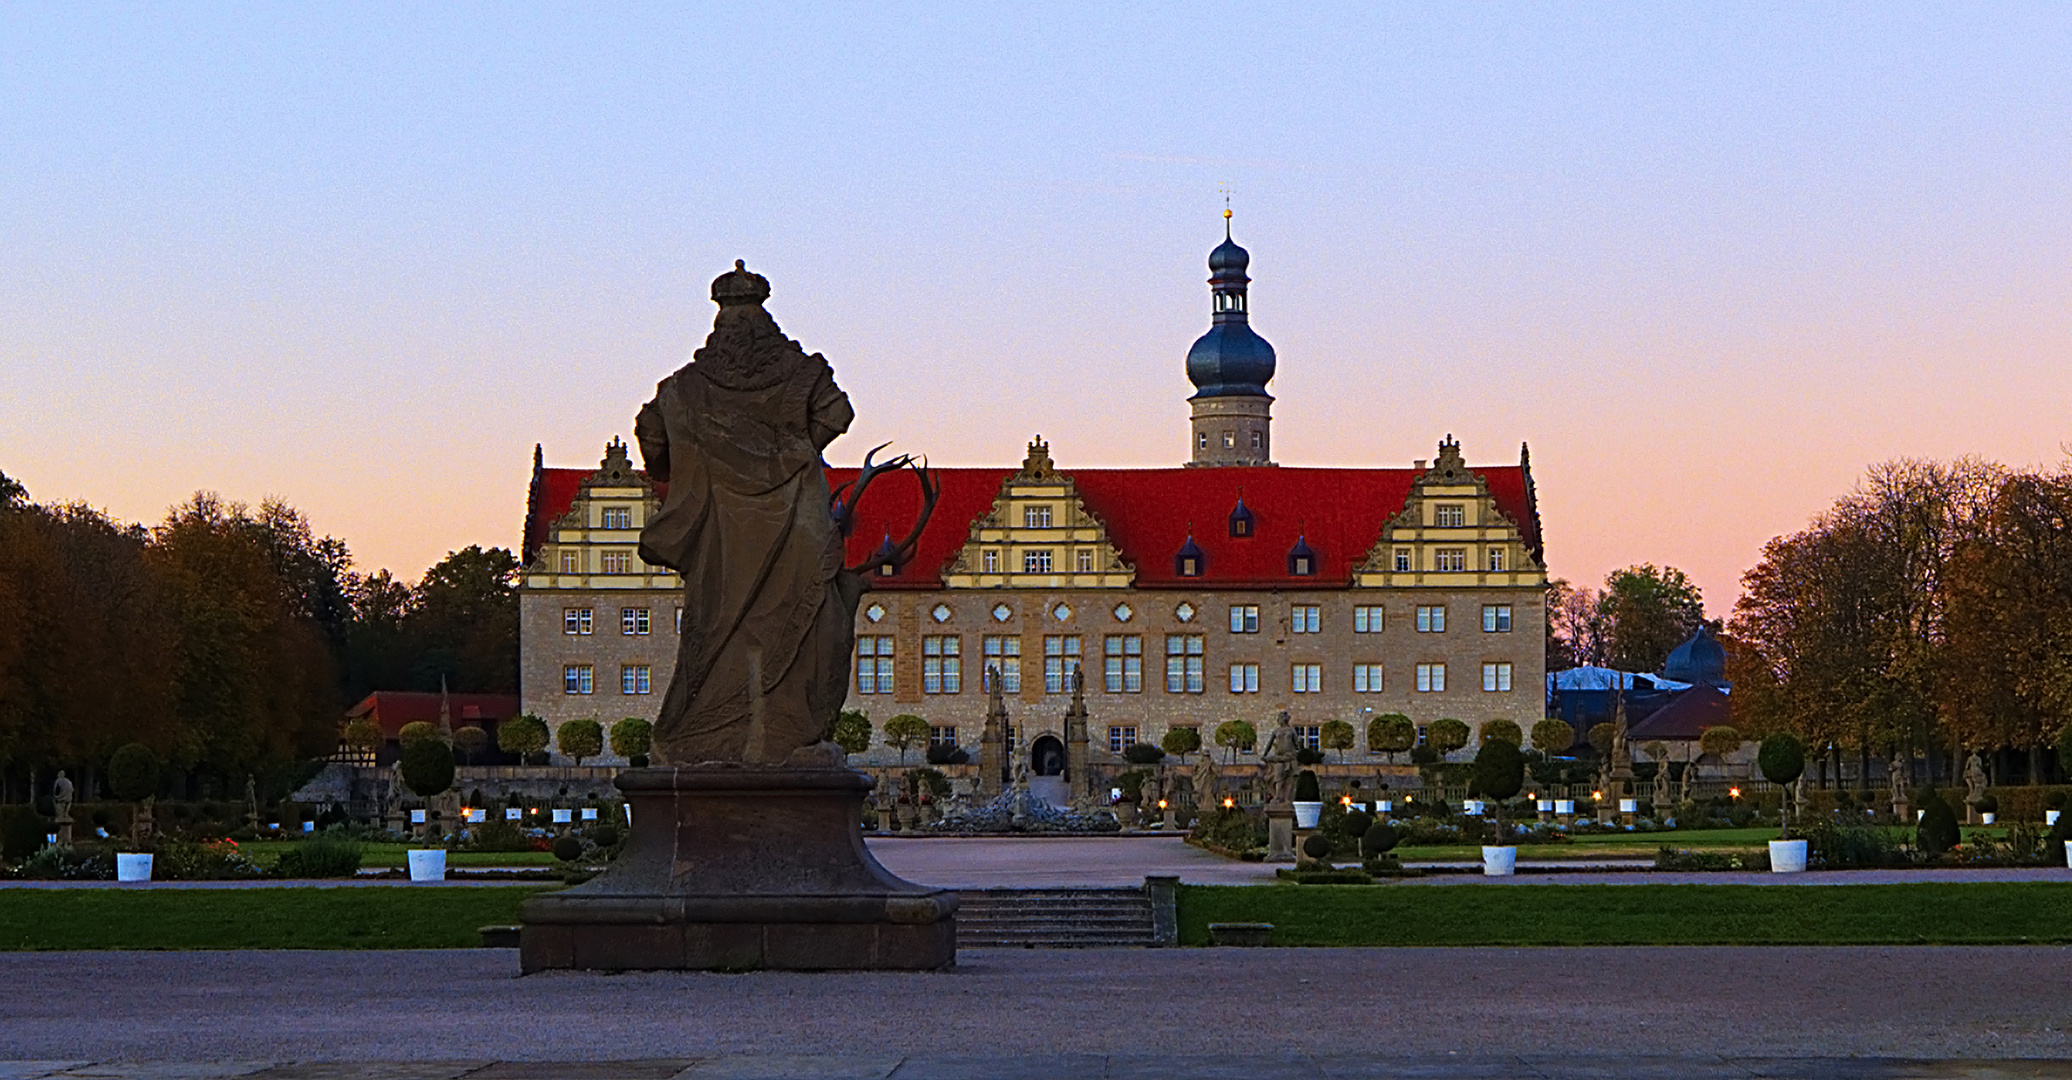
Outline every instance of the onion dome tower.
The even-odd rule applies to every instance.
[[[1276,359],[1272,346],[1249,327],[1247,296],[1249,253],[1230,238],[1230,210],[1225,210],[1226,238],[1209,256],[1212,296],[1212,327],[1188,350],[1187,373],[1197,392],[1192,396],[1192,451],[1189,466],[1270,466],[1270,396],[1265,387],[1275,374]]]

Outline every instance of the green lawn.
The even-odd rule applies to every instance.
[[[508,867],[551,866],[555,861],[551,853],[535,851],[521,852],[480,852],[448,851],[447,864],[453,867]],[[406,853],[415,845],[379,843],[363,843],[362,866],[366,868],[402,868],[407,866]],[[239,849],[260,865],[271,867],[282,853],[292,847],[297,841],[257,840],[240,842]]]
[[[1773,827],[1624,833],[1580,836],[1564,843],[1519,845],[1520,861],[1614,858],[1651,859],[1659,847],[1715,851],[1760,849],[1777,834]],[[1395,849],[1396,856],[1411,861],[1480,860],[1480,845],[1405,846]]]
[[[470,947],[480,945],[479,926],[515,924],[519,903],[542,888],[529,886],[376,886],[323,888],[152,889],[0,888],[0,950],[209,949],[377,949]]]
[[[1803,886],[1714,885],[1182,886],[1177,897],[1182,944],[1206,944],[1210,922],[1265,922],[1274,924],[1274,944],[1318,946],[1619,945],[1660,944],[1991,944],[2072,942],[2072,882]]]

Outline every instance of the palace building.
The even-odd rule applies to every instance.
[[[909,563],[871,569],[872,588],[859,605],[849,707],[866,711],[881,738],[885,719],[910,712],[927,720],[934,741],[978,750],[988,704],[984,672],[997,671],[1008,712],[1008,751],[1041,776],[1061,767],[1075,673],[1082,673],[1089,751],[1095,762],[1116,762],[1132,742],[1157,742],[1174,726],[1199,726],[1205,747],[1218,723],[1242,718],[1264,733],[1282,708],[1313,745],[1326,720],[1348,720],[1359,735],[1349,757],[1365,760],[1367,719],[1402,712],[1422,728],[1437,719],[1510,719],[1529,729],[1543,709],[1545,560],[1528,454],[1510,465],[1470,466],[1451,436],[1410,468],[1306,468],[1273,463],[1270,405],[1276,353],[1249,325],[1247,252],[1227,238],[1211,255],[1212,325],[1187,354],[1192,426],[1183,466],[1145,469],[1062,467],[1039,435],[1016,467],[936,469],[941,497]],[[597,470],[546,468],[536,449],[524,536],[520,626],[522,709],[545,719],[653,717],[672,672],[683,595],[674,572],[642,563],[635,545],[660,495],[614,439]],[[913,472],[883,473],[863,501],[847,561],[863,565],[909,530],[922,500]],[[898,751],[874,744],[869,760],[896,762]],[[855,468],[829,468],[831,485],[855,478]]]

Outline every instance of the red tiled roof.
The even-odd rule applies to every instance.
[[[1378,541],[1384,523],[1402,509],[1419,470],[1277,467],[1219,467],[1194,469],[1061,469],[1075,484],[1087,508],[1102,521],[1142,587],[1334,587],[1349,583],[1354,569]],[[938,588],[943,570],[968,539],[971,523],[987,512],[1013,468],[937,468],[942,494],[912,562],[896,576],[870,578],[875,588]],[[865,497],[847,551],[851,565],[866,561],[888,536],[896,540],[907,535],[920,505],[919,483],[911,471],[880,475]],[[566,513],[588,469],[540,469],[526,526],[527,562],[552,521]],[[1526,469],[1517,465],[1478,468],[1499,508],[1522,527],[1528,547],[1538,548],[1538,520],[1530,501]],[[1174,559],[1190,533],[1208,557],[1201,578],[1178,578]],[[1300,535],[1318,556],[1313,577],[1290,576],[1286,557]],[[1252,537],[1230,537],[1227,520],[1241,493],[1257,522]],[[855,478],[855,468],[828,468],[831,486]]]
[[[403,726],[414,721],[438,722],[441,694],[432,692],[377,691],[368,695],[346,713],[346,719],[372,718],[379,725],[386,737],[396,737]],[[457,727],[473,723],[498,722],[519,713],[519,699],[516,695],[500,694],[452,693],[447,695],[452,723]]]
[[[1650,740],[1698,740],[1705,729],[1717,726],[1730,726],[1732,722],[1732,709],[1730,697],[1715,687],[1698,686],[1677,693],[1672,700],[1629,728],[1628,739],[1633,742],[1644,742]]]

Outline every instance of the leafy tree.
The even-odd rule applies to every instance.
[[[614,723],[609,732],[609,744],[612,752],[624,758],[634,767],[645,767],[652,748],[652,724],[644,718],[628,717]]]
[[[604,743],[604,734],[599,721],[593,718],[578,718],[561,723],[556,733],[558,747],[563,754],[573,758],[578,766],[587,758],[596,756],[603,751]]]
[[[1518,724],[1507,719],[1491,719],[1480,724],[1477,731],[1479,741],[1485,744],[1492,740],[1509,742],[1513,747],[1522,747],[1524,736]]]
[[[379,748],[384,740],[380,725],[373,720],[363,717],[346,722],[341,734],[340,741],[348,749],[368,755],[374,754]]]
[[[455,775],[455,765],[451,749],[442,741],[428,740],[413,743],[404,747],[399,764],[404,785],[418,797],[428,799],[442,794],[451,788]]]
[[[1344,752],[1355,744],[1356,732],[1353,725],[1343,720],[1334,719],[1324,722],[1319,728],[1319,743],[1325,749],[1339,751],[1342,763]]]
[[[1562,579],[1550,580],[1546,596],[1546,664],[1548,672],[1560,671],[1582,666],[1601,666],[1606,660],[1606,623],[1600,611],[1603,596],[1587,586],[1577,587]]]
[[[487,747],[489,740],[487,732],[481,727],[476,725],[464,725],[454,731],[453,745],[471,764],[475,755]]]
[[[842,711],[834,723],[830,738],[848,754],[858,754],[868,750],[873,734],[872,726],[867,714],[861,710],[849,709]]]
[[[1426,744],[1434,749],[1442,757],[1466,746],[1470,740],[1470,731],[1464,722],[1451,718],[1441,718],[1428,725],[1426,733]]]
[[[1703,730],[1700,735],[1699,744],[1701,753],[1714,755],[1723,758],[1738,752],[1746,740],[1738,729],[1727,725],[1719,725]]]
[[[1923,812],[1917,825],[1917,842],[1922,852],[1930,858],[1936,858],[1957,845],[1960,839],[1960,832],[1955,815],[1948,802],[1929,787],[1914,794],[1915,804],[1922,807]]]
[[[417,600],[406,625],[420,654],[413,680],[424,689],[435,688],[443,675],[457,691],[511,693],[517,688],[517,559],[508,549],[470,546],[451,553],[427,572],[415,591]]]
[[[1368,723],[1367,742],[1370,749],[1388,754],[1393,764],[1395,754],[1410,750],[1416,745],[1416,730],[1414,722],[1406,715],[1399,713],[1389,713],[1376,716]]]
[[[905,762],[907,751],[914,746],[923,744],[930,738],[929,725],[922,717],[912,714],[901,714],[888,719],[884,726],[884,739],[886,744],[899,750],[902,768]]]
[[[1199,728],[1192,726],[1173,726],[1168,729],[1161,740],[1161,748],[1166,752],[1180,757],[1184,765],[1186,755],[1201,750],[1201,738]]]
[[[543,720],[530,714],[522,714],[505,721],[498,726],[497,737],[499,749],[506,753],[517,755],[523,760],[529,760],[546,749],[550,740],[549,730]]]
[[[1616,729],[1613,723],[1602,722],[1591,726],[1586,736],[1588,742],[1600,758],[1609,757],[1616,741]]]
[[[1216,745],[1226,748],[1228,761],[1234,762],[1235,755],[1240,750],[1250,750],[1256,745],[1257,729],[1248,722],[1240,720],[1230,720],[1218,725],[1213,736]]]
[[[1499,844],[1508,838],[1509,833],[1503,814],[1503,802],[1516,796],[1523,786],[1524,760],[1518,745],[1503,739],[1486,739],[1478,749],[1473,765],[1473,776],[1478,790],[1482,796],[1490,801],[1496,821],[1496,834]]]
[[[1680,569],[1643,564],[1610,573],[1597,609],[1604,624],[1611,667],[1626,671],[1652,672],[1660,670],[1669,653],[1690,636],[1705,622],[1701,592]]]
[[[436,741],[440,739],[440,733],[434,725],[425,721],[414,721],[403,725],[398,732],[399,743],[406,749],[417,742],[426,741]]]
[[[29,502],[27,489],[19,482],[7,476],[4,472],[0,472],[0,509],[18,509],[27,506]]]
[[[1125,761],[1133,764],[1146,765],[1158,764],[1167,755],[1161,747],[1149,743],[1139,742],[1125,747],[1123,754]]]
[[[1566,756],[1575,743],[1575,732],[1573,726],[1561,720],[1550,718],[1537,722],[1532,729],[1531,737],[1533,748],[1548,756]]]
[[[1782,789],[1798,779],[1804,773],[1805,759],[1804,745],[1794,736],[1781,732],[1765,739],[1758,749],[1757,764],[1765,778]],[[1784,819],[1779,839],[1788,839],[1789,815],[1789,796],[1782,801],[1781,817]]]

